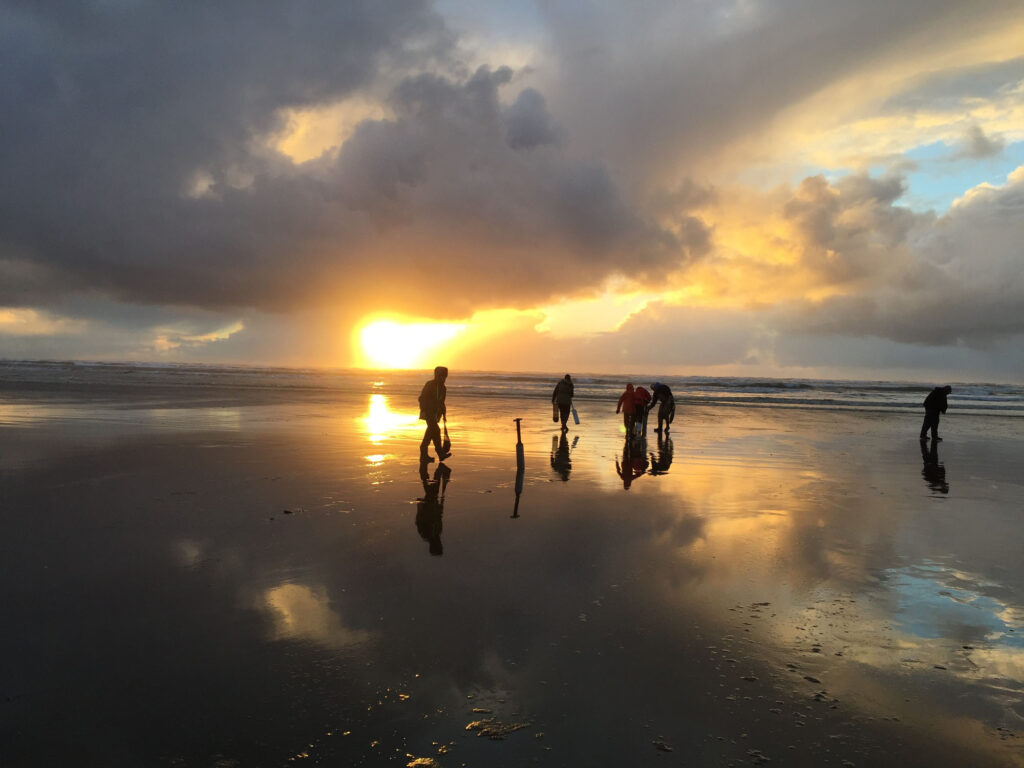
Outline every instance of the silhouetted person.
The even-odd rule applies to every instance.
[[[920,434],[920,440],[926,440],[928,431],[930,428],[933,441],[942,441],[938,434],[940,414],[947,412],[947,396],[951,393],[952,389],[949,385],[941,387],[935,387],[922,403],[926,412]]]
[[[650,474],[654,475],[667,474],[672,463],[673,459],[673,445],[672,440],[663,434],[659,434],[657,443],[658,449],[658,454],[657,458],[653,453],[650,454],[651,460]]]
[[[571,410],[574,393],[574,385],[569,374],[565,374],[564,378],[557,383],[552,394],[552,403],[557,405],[561,422],[561,428],[563,432],[568,430],[567,423],[569,415]]]
[[[944,465],[938,460],[938,453],[937,442],[933,440],[929,449],[926,441],[921,441],[921,451],[923,462],[922,474],[929,488],[935,493],[948,494],[949,486],[946,480],[946,471]]]
[[[656,433],[668,432],[675,415],[675,407],[674,398],[670,389],[668,386],[659,382],[655,382],[652,386],[652,393],[653,397],[647,408],[648,412],[653,409],[656,404],[659,404],[658,417],[658,426],[655,430]]]
[[[628,383],[624,392],[620,397],[617,404],[616,413],[622,412],[624,424],[626,430],[627,438],[632,437],[635,421],[636,398],[634,389],[632,383]]]
[[[448,374],[448,369],[443,366],[439,366],[434,369],[434,378],[425,384],[419,397],[420,412],[419,418],[426,421],[427,425],[420,448],[420,462],[431,462],[435,460],[428,453],[428,447],[432,441],[439,460],[443,461],[451,455],[443,450],[439,422],[442,418],[446,418],[446,406],[445,402],[446,392],[445,382]]]
[[[441,540],[444,497],[443,493],[450,478],[451,470],[442,463],[438,464],[432,481],[427,473],[427,462],[420,462],[419,467],[419,472],[424,491],[424,497],[417,500],[416,526],[421,537],[429,543],[429,551],[431,555],[439,556],[443,554],[443,546]]]
[[[640,435],[646,438],[648,405],[652,399],[652,395],[647,389],[642,386],[637,386],[634,391],[635,403],[635,417],[639,422],[641,426]]]
[[[642,438],[635,440],[627,436],[624,446],[622,464],[616,458],[616,470],[624,484],[624,489],[629,490],[633,481],[641,476],[647,471],[648,463],[646,456],[646,443]]]
[[[560,437],[552,436],[552,446],[550,459],[551,467],[561,478],[564,481],[568,481],[571,471],[570,447],[565,432],[561,433]]]

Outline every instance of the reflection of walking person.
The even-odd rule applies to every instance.
[[[451,454],[445,451],[442,446],[439,422],[442,418],[446,418],[446,406],[445,402],[446,392],[445,382],[448,374],[448,368],[441,366],[434,368],[434,378],[425,384],[419,397],[420,412],[419,418],[426,421],[427,425],[420,448],[420,462],[431,462],[435,460],[428,453],[428,447],[432,441],[440,461],[448,458]]]
[[[552,394],[552,403],[556,405],[560,416],[562,431],[568,431],[567,422],[572,405],[572,401],[574,394],[574,386],[570,374],[565,374],[564,378],[557,383]]]
[[[564,430],[559,438],[552,434],[552,443],[550,459],[551,468],[560,476],[563,481],[568,481],[572,470],[570,454],[570,448],[567,437]]]
[[[920,440],[927,440],[927,433],[930,429],[933,442],[943,440],[938,435],[938,430],[940,414],[947,412],[947,396],[951,393],[952,389],[949,385],[941,387],[935,387],[926,398],[923,403],[925,414],[920,434]]]
[[[432,481],[429,478],[425,462],[419,464],[419,472],[424,491],[424,497],[417,500],[416,526],[421,537],[429,543],[429,554],[439,556],[443,554],[443,546],[441,540],[444,492],[450,477],[451,471],[445,464],[438,464]]]

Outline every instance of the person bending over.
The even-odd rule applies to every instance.
[[[624,417],[624,424],[626,431],[627,438],[633,438],[633,433],[636,403],[636,399],[634,389],[632,383],[628,383],[624,392],[619,398],[616,411],[617,414],[621,411]]]
[[[927,433],[930,429],[933,442],[943,440],[938,435],[938,430],[940,414],[947,412],[947,396],[951,393],[952,389],[949,385],[940,387],[935,387],[926,398],[923,403],[925,414],[920,434],[920,440],[927,440]]]
[[[652,386],[652,391],[653,397],[648,407],[648,411],[652,410],[656,404],[659,404],[658,417],[658,425],[655,431],[656,433],[668,432],[675,415],[675,405],[672,393],[668,386],[659,382],[655,382]]]

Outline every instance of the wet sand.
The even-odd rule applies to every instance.
[[[120,406],[84,395],[5,392],[0,400],[0,503],[5,631],[0,635],[0,765],[410,765],[474,766],[685,765],[1024,765],[1024,527],[1019,420],[948,414],[936,457],[919,449],[919,415],[717,406],[680,411],[668,443],[650,435],[644,454],[625,455],[614,403],[577,402],[582,422],[560,446],[547,403],[492,398],[451,400],[453,452],[444,492],[422,481],[416,452],[422,428],[410,404],[378,396],[254,404],[235,393],[192,402],[150,394]],[[525,473],[516,509],[515,416],[524,416]]]

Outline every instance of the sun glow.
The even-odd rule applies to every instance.
[[[437,323],[403,323],[387,320],[378,320],[367,325],[358,333],[364,360],[368,365],[384,368],[407,368],[420,367],[427,355],[436,351],[438,347],[462,333],[467,327],[463,324]]]

